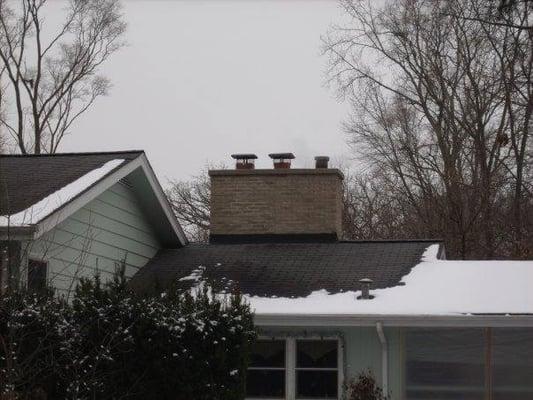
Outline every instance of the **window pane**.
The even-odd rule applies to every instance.
[[[285,370],[248,370],[247,374],[246,389],[246,397],[251,398],[251,397],[268,398],[285,398]]]
[[[281,340],[258,340],[254,345],[251,352],[250,367],[276,367],[285,368],[285,341]]]
[[[47,264],[46,262],[39,261],[30,259],[28,262],[28,289],[32,291],[36,291],[43,290],[46,286]]]
[[[297,343],[297,368],[337,368],[337,351],[338,345],[336,340],[299,340]]]
[[[523,329],[501,328],[492,330],[493,356],[492,371],[493,369],[493,400],[528,400],[533,399],[533,329]]]
[[[454,400],[484,400],[484,366],[485,356],[484,333],[483,329],[413,329],[406,332],[406,395],[408,400],[416,399],[433,400],[447,399]]]
[[[297,398],[337,399],[338,384],[337,371],[319,371],[299,370],[296,372],[297,388]]]

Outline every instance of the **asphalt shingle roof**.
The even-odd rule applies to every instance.
[[[66,153],[50,155],[0,155],[0,215],[10,215],[22,211],[70,183],[91,171],[114,159],[123,159],[131,161],[141,155],[143,151],[126,151],[124,152],[89,153]]]
[[[174,250],[162,250],[143,268],[133,277],[131,284],[134,289],[142,291],[161,290],[173,283],[183,287],[190,286],[192,281],[179,281],[180,278],[187,277],[201,266],[206,268],[202,276],[212,282],[225,285],[229,282],[234,282],[228,287],[237,288],[244,294],[271,297],[302,297],[322,288],[334,293],[359,289],[359,279],[369,278],[374,281],[373,288],[384,288],[398,285],[402,277],[408,273],[419,262],[424,251],[431,245],[439,241],[420,241],[375,241],[312,243],[265,243],[243,244],[197,244]]]

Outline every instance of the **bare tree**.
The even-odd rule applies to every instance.
[[[166,192],[168,198],[175,215],[186,232],[189,239],[194,242],[207,242],[209,237],[210,217],[210,181],[207,172],[208,168],[205,168],[200,174],[193,176],[189,181],[171,181],[170,186]]]
[[[344,172],[343,209],[343,238],[350,240],[387,239],[403,239],[416,238],[421,236],[417,231],[419,224],[413,221],[413,213],[407,212],[399,197],[395,195],[395,191],[390,188],[379,171],[375,170],[370,172],[354,175]]]
[[[12,112],[0,114],[0,126],[16,144],[22,153],[54,153],[73,124],[94,102],[99,96],[106,95],[110,87],[110,81],[98,73],[100,67],[110,56],[124,45],[123,38],[126,27],[122,14],[119,0],[68,0],[65,12],[65,21],[56,29],[46,26],[44,16],[49,0],[20,0],[16,2],[0,0],[0,82],[3,86],[1,101]]]
[[[331,60],[331,77],[352,103],[354,112],[346,125],[357,153],[379,173],[381,185],[390,189],[405,211],[403,216],[415,216],[416,233],[446,238],[451,255],[462,258],[491,258],[502,254],[510,241],[519,241],[515,235],[524,222],[514,218],[514,229],[501,229],[509,215],[509,194],[512,188],[520,187],[520,210],[529,202],[523,200],[525,181],[518,182],[518,171],[528,164],[519,160],[528,158],[531,96],[530,42],[524,30],[475,21],[473,17],[479,14],[483,0],[454,1],[395,0],[377,6],[371,1],[344,0],[342,4],[350,20],[347,25],[334,27],[325,40],[325,49]],[[525,255],[517,247],[512,255],[517,258]]]
[[[514,28],[520,30],[527,30],[533,32],[533,0],[486,0],[480,4],[476,14],[466,17],[470,20],[486,24]],[[522,17],[526,15],[525,19]]]

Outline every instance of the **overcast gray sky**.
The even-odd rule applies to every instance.
[[[256,152],[260,158],[259,166],[270,167],[269,152],[293,151],[297,157],[296,166],[312,166],[312,156],[325,154],[339,160],[347,151],[340,124],[347,114],[347,106],[336,100],[334,91],[324,86],[326,58],[320,55],[320,37],[341,14],[336,0],[178,0],[156,1],[124,0],[125,14],[129,27],[127,34],[128,46],[109,60],[103,69],[115,85],[109,97],[100,99],[76,125],[71,136],[64,142],[63,151],[86,151],[132,149],[144,149],[163,183],[169,178],[185,179],[198,172],[207,162],[231,164],[230,154],[236,152]]]

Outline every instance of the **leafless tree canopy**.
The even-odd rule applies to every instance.
[[[533,22],[530,18],[526,19],[517,18],[516,16],[524,13],[525,12],[531,14],[533,11],[533,0],[486,0],[484,6],[482,6],[476,16],[470,18],[475,21],[481,22],[487,24],[491,24],[522,29],[533,30]]]
[[[54,153],[73,124],[93,103],[97,97],[107,94],[110,87],[108,79],[98,74],[99,67],[115,52],[124,45],[123,38],[126,26],[122,16],[119,0],[68,0],[65,12],[65,19],[62,25],[57,27],[48,26],[43,15],[51,0],[20,0],[16,1],[0,0],[0,130],[13,141],[22,153]]]
[[[371,1],[343,0],[342,4],[349,20],[345,25],[334,27],[325,39],[325,50],[331,61],[330,76],[353,106],[353,113],[345,125],[354,151],[369,167],[354,185],[356,204],[352,213],[369,213],[365,227],[372,221],[387,219],[385,226],[395,230],[394,236],[410,237],[417,236],[445,238],[451,256],[463,258],[527,257],[532,250],[533,234],[531,119],[533,102],[532,67],[532,36],[529,30],[479,22],[475,18],[486,4],[481,0],[392,0],[381,6]],[[391,231],[357,230],[351,236],[367,238],[391,233]],[[514,20],[526,21],[529,15],[524,9],[516,9]],[[388,203],[390,208],[375,203],[375,197]]]
[[[190,240],[194,242],[207,242],[209,237],[210,217],[210,182],[206,167],[199,175],[193,177],[187,181],[171,181],[169,188],[166,193],[172,208],[175,214]]]

